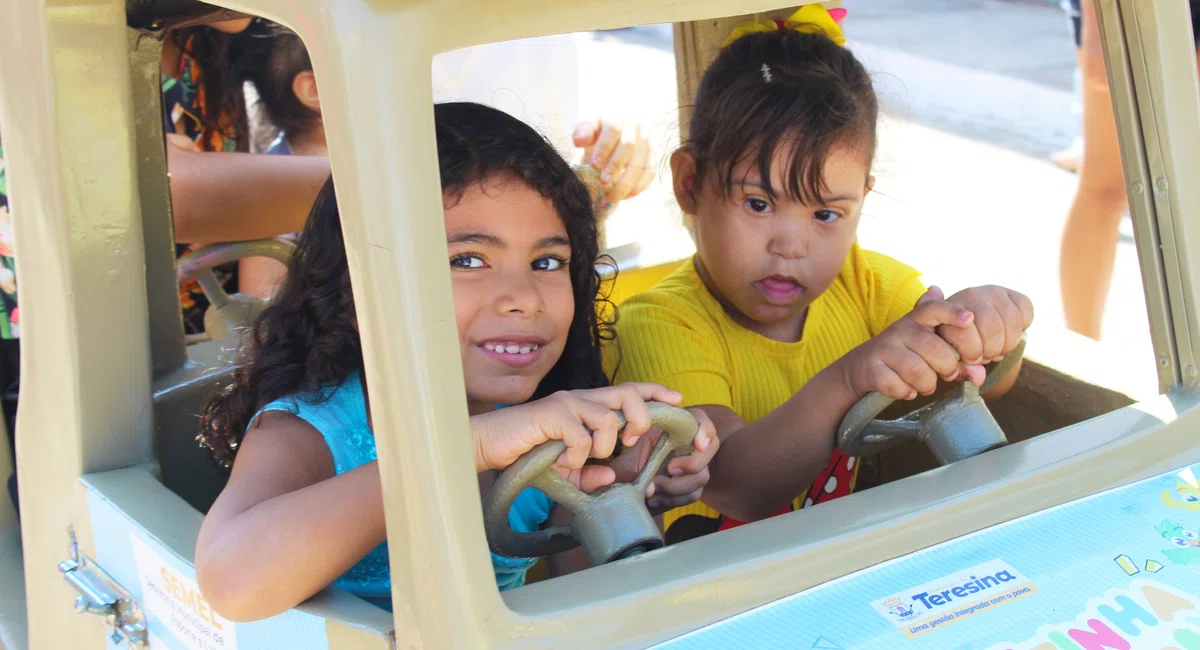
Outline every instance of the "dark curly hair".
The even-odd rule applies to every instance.
[[[330,177],[320,191],[289,263],[286,278],[270,305],[258,316],[252,325],[231,385],[209,402],[202,415],[199,442],[210,449],[220,464],[229,467],[250,420],[259,408],[272,401],[292,394],[316,391],[343,381],[363,364],[350,279],[333,181]]]
[[[726,47],[705,72],[698,87],[683,148],[697,159],[697,177],[716,184],[723,198],[742,179],[733,179],[734,167],[751,157],[769,196],[773,200],[780,192],[808,204],[824,194],[823,165],[836,146],[855,146],[866,156],[868,167],[875,153],[878,101],[869,74],[851,52],[823,34],[782,30],[747,34]],[[772,188],[770,169],[775,153],[782,148],[788,157],[788,175],[783,188]]]
[[[339,384],[364,365],[334,185],[331,177],[322,188],[299,239],[284,282],[272,302],[253,323],[232,384],[209,402],[203,413],[198,441],[210,449],[219,463],[229,468],[253,415],[265,404],[288,395],[311,392]],[[600,344],[615,339],[612,315],[615,311],[602,291],[597,227],[588,190],[554,148],[531,127],[500,111],[477,104],[459,103],[435,105],[435,123],[444,203],[452,206],[471,186],[502,175],[519,180],[551,201],[566,227],[572,250],[570,272],[576,308],[562,356],[539,385],[533,399],[561,390],[601,387],[609,384],[601,363]]]

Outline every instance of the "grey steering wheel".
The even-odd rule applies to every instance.
[[[1027,339],[1023,335],[1017,347],[991,368],[984,383],[979,388],[965,380],[937,402],[911,412],[896,420],[880,420],[874,419],[895,401],[875,391],[864,396],[844,417],[838,429],[837,442],[840,452],[850,456],[862,456],[877,453],[908,439],[919,440],[928,447],[942,466],[1007,444],[1007,438],[988,409],[982,398],[997,382],[1015,369],[1023,355]]]
[[[213,271],[215,267],[245,258],[266,257],[287,264],[295,248],[291,242],[280,239],[262,239],[257,240],[209,245],[187,253],[177,261],[177,280],[180,284],[195,279],[211,305],[204,317],[206,335],[213,340],[237,339],[241,332],[245,331],[256,316],[266,307],[266,302],[256,297],[240,294],[229,295],[221,285]]]
[[[485,526],[490,549],[497,554],[509,557],[534,558],[559,553],[582,545],[591,563],[595,566],[661,548],[665,542],[645,503],[645,492],[654,476],[673,453],[690,448],[698,430],[696,419],[685,410],[662,403],[648,403],[653,426],[662,429],[663,433],[636,479],[632,483],[612,484],[589,494],[584,493],[559,475],[552,467],[567,446],[560,440],[547,441],[530,450],[505,470],[486,496],[484,506]],[[509,512],[517,496],[528,487],[535,487],[575,514],[571,526],[556,526],[530,533],[513,531],[508,523]],[[622,416],[621,429],[626,425]]]

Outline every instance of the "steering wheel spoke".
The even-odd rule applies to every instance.
[[[295,249],[294,243],[283,239],[265,239],[209,245],[189,252],[177,260],[177,282],[181,284],[191,280],[196,280],[210,304],[209,312],[205,314],[206,333],[211,340],[237,339],[237,335],[248,328],[254,318],[265,306],[265,301],[252,296],[237,294],[230,296],[221,285],[213,271],[216,267],[245,258],[264,257],[287,263]]]
[[[919,420],[902,419],[893,420],[871,420],[865,427],[859,439],[858,446],[852,455],[859,456],[869,455],[883,451],[906,439],[917,439],[921,429]]]
[[[530,479],[530,486],[538,489],[553,501],[566,507],[573,512],[584,511],[590,503],[591,498],[555,471],[540,468],[538,473]],[[551,460],[557,459],[566,448],[565,444],[559,441],[554,441],[553,449],[556,453]]]

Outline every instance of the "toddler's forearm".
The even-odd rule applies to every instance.
[[[833,451],[836,428],[845,414],[859,397],[848,388],[835,364],[817,375],[789,400],[767,416],[722,438],[722,447],[709,466],[711,478],[702,498],[708,504],[724,514],[743,521],[754,521],[773,515],[806,490],[829,461]],[[723,424],[714,417],[719,433]]]

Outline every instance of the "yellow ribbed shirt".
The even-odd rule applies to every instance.
[[[916,270],[883,254],[863,250],[855,243],[834,283],[810,305],[800,342],[786,343],[769,339],[735,323],[704,285],[692,262],[686,263],[651,289],[621,303],[617,327],[622,358],[614,380],[618,382],[642,381],[660,383],[683,394],[684,406],[716,405],[730,408],[749,424],[759,420],[787,401],[817,373],[912,310],[925,288]],[[701,502],[666,513],[664,523],[667,527],[682,515],[693,514],[716,518],[720,515]],[[795,499],[793,509],[803,506],[804,493]]]

